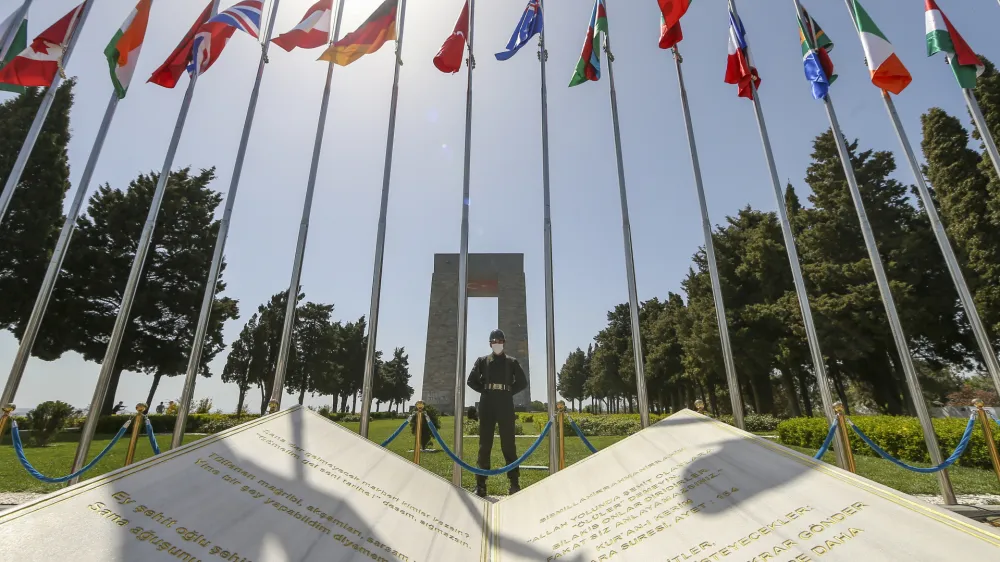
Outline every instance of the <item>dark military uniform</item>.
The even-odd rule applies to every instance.
[[[514,409],[513,396],[528,386],[527,378],[518,360],[503,353],[496,355],[492,353],[477,359],[469,376],[467,383],[470,388],[481,394],[478,414],[480,421],[478,467],[486,470],[490,469],[490,458],[494,437],[494,431],[498,424],[502,451],[506,464],[514,462],[518,457],[516,450],[514,428],[516,417]],[[512,487],[519,490],[519,470],[516,468],[507,473]],[[477,487],[485,493],[486,477],[477,475]]]

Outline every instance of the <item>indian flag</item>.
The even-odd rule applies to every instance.
[[[913,78],[895,53],[892,45],[863,8],[857,0],[853,0],[853,7],[856,27],[859,32],[872,82],[875,86],[898,95],[911,83]]]
[[[133,75],[138,59],[146,31],[152,0],[140,0],[135,8],[130,14],[105,49],[105,54],[109,63],[112,81],[119,100],[124,98]]]
[[[961,88],[970,89],[975,87],[977,78],[983,73],[985,69],[978,57],[953,26],[944,13],[939,9],[934,0],[925,0],[926,39],[928,56],[944,51]]]

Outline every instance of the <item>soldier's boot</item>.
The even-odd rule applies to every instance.
[[[487,495],[486,477],[478,476],[476,478],[475,494],[480,497],[485,498]]]
[[[519,482],[519,478],[516,476],[512,476],[510,480],[509,494],[512,495],[520,491],[521,489]]]

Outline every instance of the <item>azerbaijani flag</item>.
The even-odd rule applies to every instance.
[[[398,0],[385,0],[357,29],[333,44],[320,56],[318,60],[331,61],[335,64],[345,66],[368,54],[375,52],[388,41],[396,40],[396,21]]]
[[[834,67],[828,53],[833,49],[834,44],[816,22],[803,8],[802,12],[807,22],[804,26],[803,20],[799,19],[799,31],[805,76],[812,86],[813,97],[818,100],[826,97],[830,86],[838,76],[834,72]]]
[[[895,53],[892,45],[863,8],[857,0],[852,0],[856,27],[859,32],[867,63],[870,70],[872,83],[883,90],[899,95],[911,82],[913,78]]]
[[[140,0],[108,44],[104,52],[108,60],[113,84],[119,99],[124,98],[135,70],[146,32],[152,0]]]
[[[934,0],[925,0],[925,14],[927,53],[929,57],[939,52],[945,52],[954,74],[961,87],[965,89],[975,88],[977,78],[984,72],[985,68],[975,53],[953,26],[945,14],[939,9]]]
[[[680,19],[688,10],[693,0],[657,0],[661,11],[661,33],[658,46],[662,49],[670,49],[683,39],[683,32],[680,23]]]
[[[570,88],[588,81],[596,81],[600,79],[600,38],[599,34],[603,32],[607,36],[608,28],[605,0],[595,0],[594,7],[581,57],[569,84]]]

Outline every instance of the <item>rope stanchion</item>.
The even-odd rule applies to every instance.
[[[588,449],[593,453],[597,453],[598,451],[590,442],[585,436],[582,431],[576,423],[571,417],[570,422],[572,428],[577,435]]]
[[[425,403],[419,400],[416,404],[416,419],[415,434],[414,457],[413,462],[418,465],[420,465],[420,457],[422,445],[422,430],[423,424]]]
[[[127,449],[125,461],[123,466],[128,466],[133,463],[136,448],[141,426],[141,420],[145,417],[145,413],[147,406],[142,403],[136,404],[136,414],[134,417],[134,424],[131,437]]]
[[[154,455],[160,454],[160,450],[154,434],[152,425],[150,420],[148,416],[144,416],[145,420],[145,425],[147,436],[151,446]]]
[[[564,401],[559,401],[557,404],[557,432],[558,438],[559,460],[558,469],[561,470],[565,469],[565,433],[564,429],[565,407]]]
[[[976,413],[981,423],[988,451],[990,455],[992,467],[997,478],[1000,482],[1000,458],[989,421],[990,416],[984,408],[984,403],[980,398],[973,401],[977,411]]]
[[[60,483],[68,481],[81,475],[90,469],[105,456],[124,435],[127,430],[132,423],[132,419],[128,419],[112,440],[99,454],[86,465],[79,470],[73,473],[62,477],[54,478],[43,475],[34,468],[25,457],[16,421],[12,422],[11,432],[15,452],[20,462],[29,474],[41,481],[49,483]]]
[[[857,426],[852,421],[848,421],[852,428],[864,442],[883,458],[893,463],[902,468],[919,473],[934,473],[946,469],[957,461],[965,451],[969,444],[976,420],[975,415],[971,415],[964,433],[958,445],[953,453],[938,466],[925,468],[921,467],[914,467],[903,462],[893,457],[876,444]]]
[[[841,435],[841,439],[844,449],[844,458],[846,461],[846,466],[844,467],[852,473],[857,473],[856,464],[850,444],[850,433],[848,430],[845,407],[841,401],[837,401],[833,405],[835,415]]]
[[[835,437],[839,424],[835,421],[830,427],[827,435],[820,448],[813,458],[819,461],[827,453]]]
[[[494,476],[507,473],[522,464],[538,447],[547,435],[553,424],[552,420],[548,421],[543,430],[536,441],[527,449],[523,455],[508,465],[498,469],[486,470],[471,466],[455,455],[442,439],[429,416],[426,420],[426,424],[435,439],[448,456],[457,464],[464,469],[478,476]]]
[[[2,440],[3,434],[9,419],[10,420],[13,420],[12,412],[15,410],[16,406],[13,404],[8,404],[2,407],[2,414],[0,414],[0,440]]]
[[[383,448],[388,446],[408,425],[410,421],[410,418],[408,418],[395,430],[396,431],[380,444]]]

